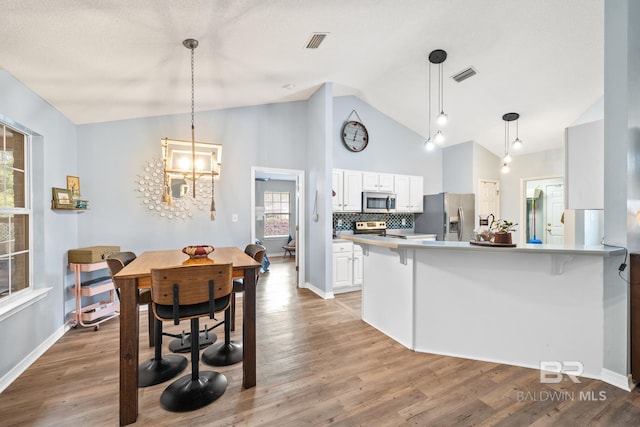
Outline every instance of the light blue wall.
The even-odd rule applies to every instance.
[[[34,257],[33,274],[33,284],[35,288],[53,287],[47,297],[39,301],[20,312],[0,322],[0,333],[3,343],[0,347],[0,379],[4,376],[46,340],[62,327],[65,321],[64,299],[68,297],[66,288],[72,279],[67,270],[66,250],[76,247],[78,215],[74,213],[51,210],[51,187],[66,187],[66,175],[77,175],[76,128],[69,120],[5,71],[0,71],[0,114],[38,134],[33,141],[33,217],[34,223],[33,244]]]
[[[472,193],[474,188],[473,176],[474,156],[474,152],[473,141],[463,143],[454,145],[443,149],[443,158],[442,162],[443,174],[443,182],[442,191],[452,193]]]
[[[307,137],[307,189],[306,210],[307,214],[306,245],[306,259],[308,260],[306,268],[306,280],[309,285],[315,288],[322,294],[326,294],[332,290],[331,277],[331,259],[332,247],[330,243],[332,237],[331,172],[332,164],[331,160],[332,150],[331,140],[332,116],[332,84],[326,83],[308,100],[308,117],[307,122],[309,126]],[[317,221],[310,220],[315,210],[318,215]],[[316,191],[318,196],[316,201]]]
[[[297,215],[296,210],[296,181],[289,181],[272,179],[266,182],[256,180],[255,185],[255,199],[256,207],[264,207],[264,194],[266,191],[279,192],[290,192],[290,228],[287,236],[283,237],[264,237],[264,218],[255,221],[256,238],[262,242],[266,249],[267,254],[272,254],[275,256],[281,256],[284,252],[282,248],[288,241],[289,235],[295,237],[295,228]]]
[[[424,142],[425,138],[421,136],[380,112],[354,96],[334,97],[333,104],[333,124],[332,135],[333,157],[333,168],[348,169],[412,175],[424,175],[424,194],[436,193],[442,191],[442,150],[438,148],[431,152],[424,151]],[[368,130],[370,141],[368,145],[362,152],[356,153],[351,152],[345,148],[340,137],[342,126],[346,120],[357,120],[355,114],[349,117],[354,109],[357,112]]]
[[[181,222],[172,222],[147,212],[137,191],[136,176],[142,173],[145,162],[161,156],[160,139],[164,137],[175,139],[190,140],[190,114],[155,117],[78,126],[78,131],[81,186],[83,196],[90,201],[91,210],[82,214],[79,220],[79,246],[118,245],[123,249],[139,252],[156,249],[180,248],[186,245],[206,243],[215,246],[244,246],[250,241],[250,222],[251,166],[264,166],[279,168],[306,169],[306,102],[290,102],[199,113],[195,116],[196,140],[223,144],[221,177],[215,184],[216,220],[210,221],[209,211],[197,211],[192,219]],[[232,222],[232,214],[238,214],[238,222]]]

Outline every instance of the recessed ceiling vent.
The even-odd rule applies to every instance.
[[[477,74],[477,70],[472,66],[469,67],[454,75],[452,77],[455,81],[459,83]]]
[[[329,33],[313,33],[306,46],[307,49],[317,49],[324,40],[328,34]]]

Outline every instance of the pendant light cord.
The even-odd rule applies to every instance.
[[[194,46],[191,49],[191,128],[192,150],[192,177],[193,197],[196,197],[196,188],[195,153],[195,138],[194,115],[194,92],[195,94],[194,85]]]
[[[431,98],[431,62],[429,62],[428,69],[428,98],[429,102],[428,111],[428,139],[432,138],[431,137],[431,103],[432,103]]]
[[[440,109],[440,113],[444,112],[444,105],[443,84],[443,64],[442,61],[439,65],[439,84],[440,96],[439,101]]]

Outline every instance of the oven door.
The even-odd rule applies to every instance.
[[[374,192],[362,192],[362,212],[367,213],[383,213],[396,212],[396,193]]]

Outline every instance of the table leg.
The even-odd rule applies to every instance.
[[[256,386],[256,282],[257,268],[248,268],[244,270],[244,276],[243,317],[243,388],[250,388]]]
[[[117,279],[120,290],[120,390],[119,398],[120,418],[120,425],[127,425],[135,422],[138,414],[138,339],[139,329],[137,295],[137,279]]]

